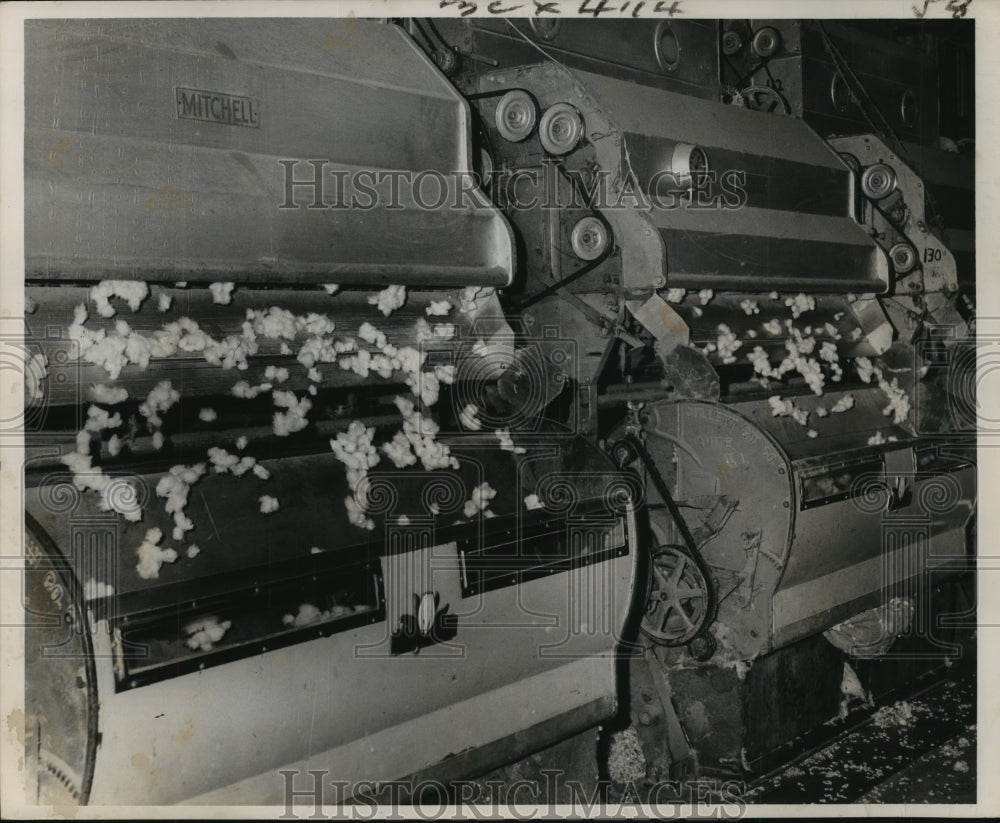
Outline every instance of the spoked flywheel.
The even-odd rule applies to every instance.
[[[715,608],[715,592],[710,580],[706,580],[700,566],[682,546],[667,544],[651,550],[649,591],[641,624],[642,631],[657,643],[669,646],[681,646],[687,644],[700,634],[711,621]]]

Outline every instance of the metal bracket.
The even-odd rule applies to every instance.
[[[698,768],[696,752],[690,746],[673,704],[672,693],[661,665],[648,648],[643,656],[634,656],[630,659],[631,707],[631,721],[637,731],[649,769],[651,763],[656,771],[666,772],[671,780],[685,780],[697,776]],[[660,779],[664,774],[651,774],[646,776]],[[668,761],[664,765],[664,755]]]

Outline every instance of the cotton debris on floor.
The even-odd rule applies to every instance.
[[[638,733],[632,725],[620,731],[613,732],[610,739],[607,762],[609,777],[615,782],[624,784],[637,783],[646,777],[647,764]]]
[[[873,724],[879,728],[886,728],[895,726],[906,727],[914,724],[914,715],[912,705],[906,701],[898,701],[891,706],[881,706],[872,718]]]

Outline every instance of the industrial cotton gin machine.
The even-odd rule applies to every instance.
[[[975,616],[970,584],[975,531],[974,246],[970,28],[865,22],[517,19],[475,18],[425,20],[157,20],[29,21],[26,27],[26,508],[27,738],[32,791],[43,801],[282,803],[285,771],[319,769],[342,781],[479,774],[598,724],[635,726],[648,777],[755,776],[802,746],[802,737],[919,673],[914,662],[961,654],[955,630]]]
[[[638,591],[648,652],[631,669],[631,713],[650,771],[665,763],[671,774],[760,775],[794,740],[845,712],[844,667],[890,657],[918,635],[931,648],[906,647],[911,660],[960,654],[942,621],[968,625],[975,486],[974,348],[971,343],[974,297],[970,88],[970,28],[794,21],[647,21],[604,23],[567,19],[556,21],[419,21],[412,29],[473,104],[483,166],[523,248],[521,277],[504,294],[505,304],[533,336],[549,325],[576,340],[575,358],[562,364],[563,392],[546,412],[573,425],[644,481],[650,531],[648,592]],[[913,669],[899,668],[894,680],[916,677]],[[883,687],[866,680],[865,697]]]
[[[515,238],[507,221],[480,188],[466,185],[473,138],[470,106],[399,26],[355,20],[29,21],[26,27],[25,233],[27,385],[25,493],[26,718],[29,796],[43,803],[283,803],[287,770],[320,770],[339,782],[481,772],[600,722],[617,711],[615,655],[633,598],[641,485],[589,439],[538,414],[576,341],[549,335],[527,343],[508,322],[496,294],[515,276]],[[378,172],[431,174],[446,187],[465,185],[455,208],[418,209],[412,189],[388,190],[394,178]]]

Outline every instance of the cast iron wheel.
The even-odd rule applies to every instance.
[[[683,646],[702,633],[712,620],[716,605],[714,588],[711,581],[705,579],[698,565],[682,546],[668,544],[652,549],[649,592],[641,625],[642,632],[661,646]]]

